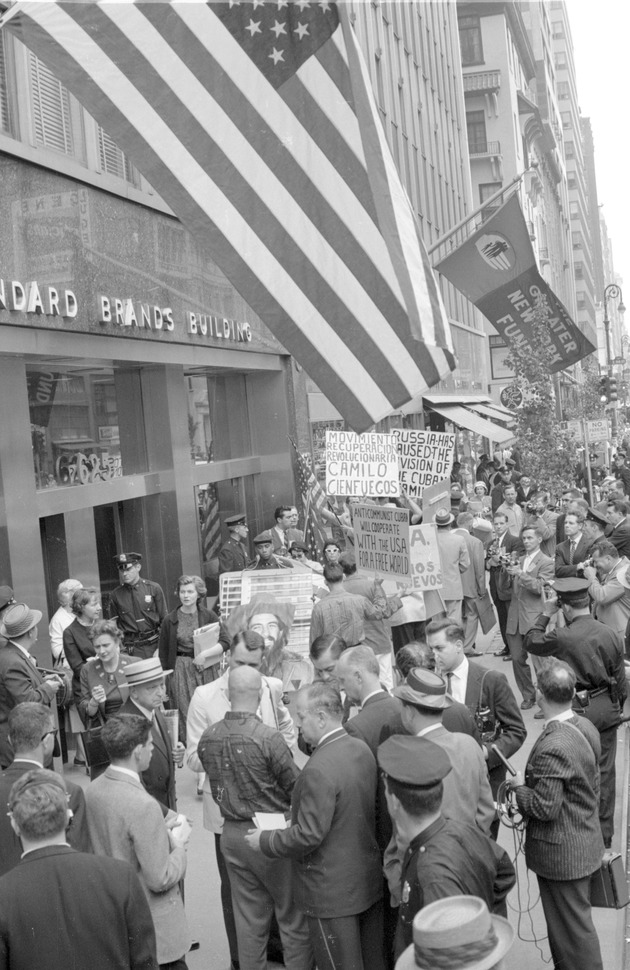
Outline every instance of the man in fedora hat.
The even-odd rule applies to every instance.
[[[14,593],[11,587],[7,586],[0,586],[0,622],[1,622],[5,611],[9,606],[15,603]],[[6,638],[0,634],[0,648],[5,645],[7,642]]]
[[[57,675],[42,675],[37,669],[35,660],[30,653],[37,640],[38,632],[37,628],[43,614],[39,611],[30,609],[24,602],[11,605],[4,611],[0,625],[0,635],[6,638],[7,644],[0,648],[0,768],[6,768],[13,761],[13,752],[8,735],[8,715],[16,705],[25,701],[38,702],[50,706],[63,681]]]
[[[378,764],[384,775],[387,804],[401,842],[407,846],[402,868],[399,917],[394,956],[399,956],[412,941],[412,923],[417,912],[435,900],[445,896],[465,894],[481,896],[491,911],[506,914],[505,900],[516,879],[514,868],[506,852],[472,824],[445,818],[441,810],[444,791],[444,780],[451,770],[451,762],[445,751],[428,739],[398,735],[389,738],[378,748]]]
[[[128,653],[139,658],[151,657],[157,649],[160,626],[166,615],[165,595],[159,585],[140,576],[142,557],[138,552],[122,552],[114,557],[122,583],[110,595],[108,611],[108,619],[116,619],[124,635],[124,646]]]
[[[153,657],[126,665],[125,673],[129,687],[129,697],[120,709],[120,713],[141,715],[151,722],[153,745],[153,751],[149,765],[143,769],[141,776],[145,789],[159,801],[165,810],[177,811],[175,784],[175,765],[179,766],[183,764],[185,746],[179,741],[172,745],[165,718],[161,711],[162,705],[167,695],[164,684],[165,676],[173,672],[163,669],[158,658]]]
[[[617,730],[627,691],[622,642],[621,638],[612,628],[593,617],[590,612],[589,589],[593,586],[590,576],[583,578],[571,577],[556,579],[553,583],[553,592],[548,594],[541,613],[525,637],[525,648],[534,655],[540,657],[554,657],[567,663],[573,670],[577,679],[577,694],[573,704],[575,712],[590,721],[599,731],[601,747],[599,766],[601,776],[599,814],[605,846],[609,847],[613,836],[616,775],[615,765]],[[561,609],[567,625],[548,630],[549,621]],[[604,539],[605,550],[610,544]]]
[[[460,535],[454,534],[451,530],[452,525],[455,521],[455,517],[447,508],[439,508],[435,514],[434,520],[437,527],[437,541],[440,557],[442,580],[441,596],[444,602],[446,615],[454,622],[461,624],[462,620],[463,587],[461,574],[470,567],[471,561],[464,538]]]
[[[248,556],[246,545],[249,532],[245,514],[238,513],[226,518],[225,523],[229,531],[229,537],[221,547],[218,554],[219,564],[219,574],[235,571],[241,571],[247,566]]]
[[[511,948],[516,933],[506,918],[490,913],[486,904],[481,898],[474,896],[454,896],[434,901],[420,911],[413,920],[413,941],[402,954],[396,963],[395,970],[412,970],[433,965],[443,967],[458,966],[459,970],[501,970],[504,966],[503,958]]]

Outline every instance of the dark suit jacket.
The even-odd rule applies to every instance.
[[[13,761],[13,751],[8,739],[8,726],[7,722],[10,711],[18,704],[24,702],[37,702],[50,706],[54,693],[52,689],[44,680],[42,675],[17,646],[8,642],[4,647],[0,648],[0,767],[5,768]]]
[[[600,742],[596,729],[583,718],[573,717],[569,723],[550,721],[531,751],[526,768],[525,785],[514,789],[518,806],[527,821],[525,852],[527,866],[539,875],[551,880],[573,880],[586,877],[599,868],[603,852],[603,843],[599,821],[599,770]]]
[[[166,724],[163,716],[159,710],[155,712],[155,718],[152,728],[152,734],[154,745],[151,761],[148,768],[141,775],[142,781],[147,792],[157,799],[163,809],[177,811],[175,784],[175,766],[172,759],[172,749]],[[122,714],[133,714],[137,716],[144,716],[143,712],[135,705],[133,699],[129,698],[118,711]]]
[[[569,561],[570,557],[570,540],[566,539],[556,546],[555,561],[555,573],[556,577],[574,577],[578,576],[577,565],[588,558],[593,542],[582,535],[580,540],[576,548],[572,565]]]
[[[21,843],[13,830],[6,812],[6,807],[11,789],[16,780],[28,771],[36,769],[36,765],[29,761],[23,761],[17,757],[10,766],[0,774],[0,877],[19,864],[22,853]],[[81,852],[90,852],[90,847],[85,812],[85,801],[83,790],[77,785],[65,779],[69,796],[68,807],[73,811],[73,817],[67,833],[67,839],[71,847]]]
[[[497,599],[504,602],[509,602],[512,595],[512,585],[511,578],[500,565],[494,566],[489,561],[490,582],[490,591],[493,599]],[[508,531],[504,536],[501,548],[507,553],[515,552],[520,556],[523,554],[524,550],[520,537],[511,535]],[[493,558],[489,556],[489,560]]]
[[[482,706],[488,706],[501,726],[501,732],[495,744],[506,759],[520,749],[526,737],[526,729],[516,699],[504,674],[469,661],[469,666],[465,700],[466,705],[473,715],[481,699]],[[495,796],[499,786],[506,776],[506,770],[497,755],[488,748],[487,764],[492,791]],[[479,696],[483,680],[483,697]]]
[[[290,829],[261,833],[261,851],[270,857],[290,857],[293,861],[295,905],[308,916],[325,919],[361,914],[382,897],[381,855],[376,841],[374,828],[377,774],[376,762],[367,745],[339,728],[316,747],[298,779],[293,792]]]
[[[628,519],[624,519],[618,526],[614,527],[612,531],[607,537],[615,546],[618,550],[621,556],[625,556],[630,559],[630,527],[628,523]]]
[[[556,543],[559,544],[565,540],[564,521],[565,522],[566,513],[561,513],[556,520]]]
[[[0,969],[9,970],[67,970],[78,967],[88,967],[92,970],[111,970],[116,967],[134,970],[157,970],[155,935],[147,898],[137,876],[130,865],[124,861],[77,852],[65,845],[55,845],[33,850],[13,869],[0,879]]]

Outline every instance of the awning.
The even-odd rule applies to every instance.
[[[512,425],[514,422],[514,415],[506,409],[499,409],[490,404],[472,404],[470,406],[473,410],[481,415],[486,417],[493,421],[500,421]]]
[[[461,427],[465,428],[494,442],[504,444],[514,438],[512,431],[485,419],[468,407],[457,405],[443,405],[431,404],[431,409],[442,416],[447,420]]]

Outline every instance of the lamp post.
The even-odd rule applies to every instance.
[[[611,342],[611,333],[610,320],[608,314],[608,302],[610,299],[615,300],[619,299],[619,311],[622,315],[625,311],[621,289],[616,283],[611,283],[605,287],[603,296],[604,316],[603,322],[605,331],[606,345],[607,371],[609,379],[613,377],[614,371],[613,358]],[[617,435],[617,417],[616,404],[614,401],[611,416],[611,437],[616,439]]]

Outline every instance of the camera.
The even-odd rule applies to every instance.
[[[493,713],[488,706],[482,708],[478,708],[474,715],[475,723],[481,737],[482,742],[487,743],[495,741],[498,737],[501,731],[501,726]]]
[[[595,562],[593,558],[589,558],[589,559],[584,560],[581,566],[582,569],[588,567],[593,567],[595,566]]]
[[[531,515],[540,516],[544,513],[545,507],[533,502],[527,502],[525,508],[526,512]]]

